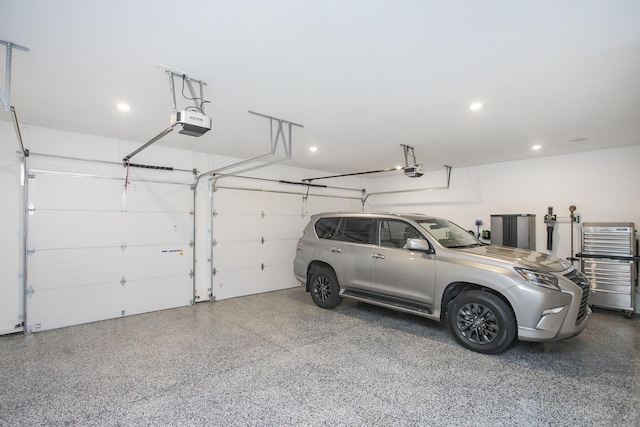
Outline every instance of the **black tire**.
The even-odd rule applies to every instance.
[[[333,270],[329,268],[320,268],[313,273],[310,278],[310,285],[309,287],[312,299],[317,306],[326,309],[330,309],[334,308],[340,304],[342,299],[339,295],[340,288],[335,274]]]
[[[472,290],[461,293],[449,304],[448,317],[449,325],[456,341],[466,348],[480,353],[489,354],[499,353],[507,349],[515,339],[517,328],[515,317],[509,306],[498,297],[488,292],[476,290]]]

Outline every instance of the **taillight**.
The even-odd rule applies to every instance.
[[[297,244],[296,250],[299,251],[303,250],[302,249],[302,245],[303,241],[304,233],[302,233],[299,238]]]

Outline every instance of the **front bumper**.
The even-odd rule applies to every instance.
[[[555,314],[542,315],[540,321],[535,328],[531,328],[524,326],[518,326],[518,339],[525,341],[554,341],[569,338],[578,335],[586,328],[592,313],[590,308],[587,308],[587,314],[578,324],[574,323],[575,317],[565,316],[561,313]]]
[[[508,290],[512,294],[509,299],[513,298],[521,304],[513,307],[518,323],[518,338],[523,341],[555,341],[575,336],[581,333],[586,327],[591,316],[591,310],[586,306],[585,291],[588,295],[588,287],[584,288],[565,277],[559,277],[559,284],[561,291],[553,290],[544,288],[524,282]]]

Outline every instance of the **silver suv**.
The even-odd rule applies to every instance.
[[[586,327],[592,310],[588,307],[589,281],[567,261],[528,250],[483,244],[467,231],[448,220],[417,214],[359,213],[326,213],[313,216],[300,237],[294,262],[294,274],[306,287],[316,305],[328,309],[336,307],[345,297],[441,321],[447,319],[456,340],[464,347],[482,353],[499,353],[509,347],[516,337],[524,341],[550,341],[576,336]]]

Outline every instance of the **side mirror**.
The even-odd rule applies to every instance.
[[[424,252],[428,254],[433,254],[435,253],[434,249],[430,247],[429,243],[426,240],[418,238],[408,238],[406,244],[402,247],[405,249]]]

